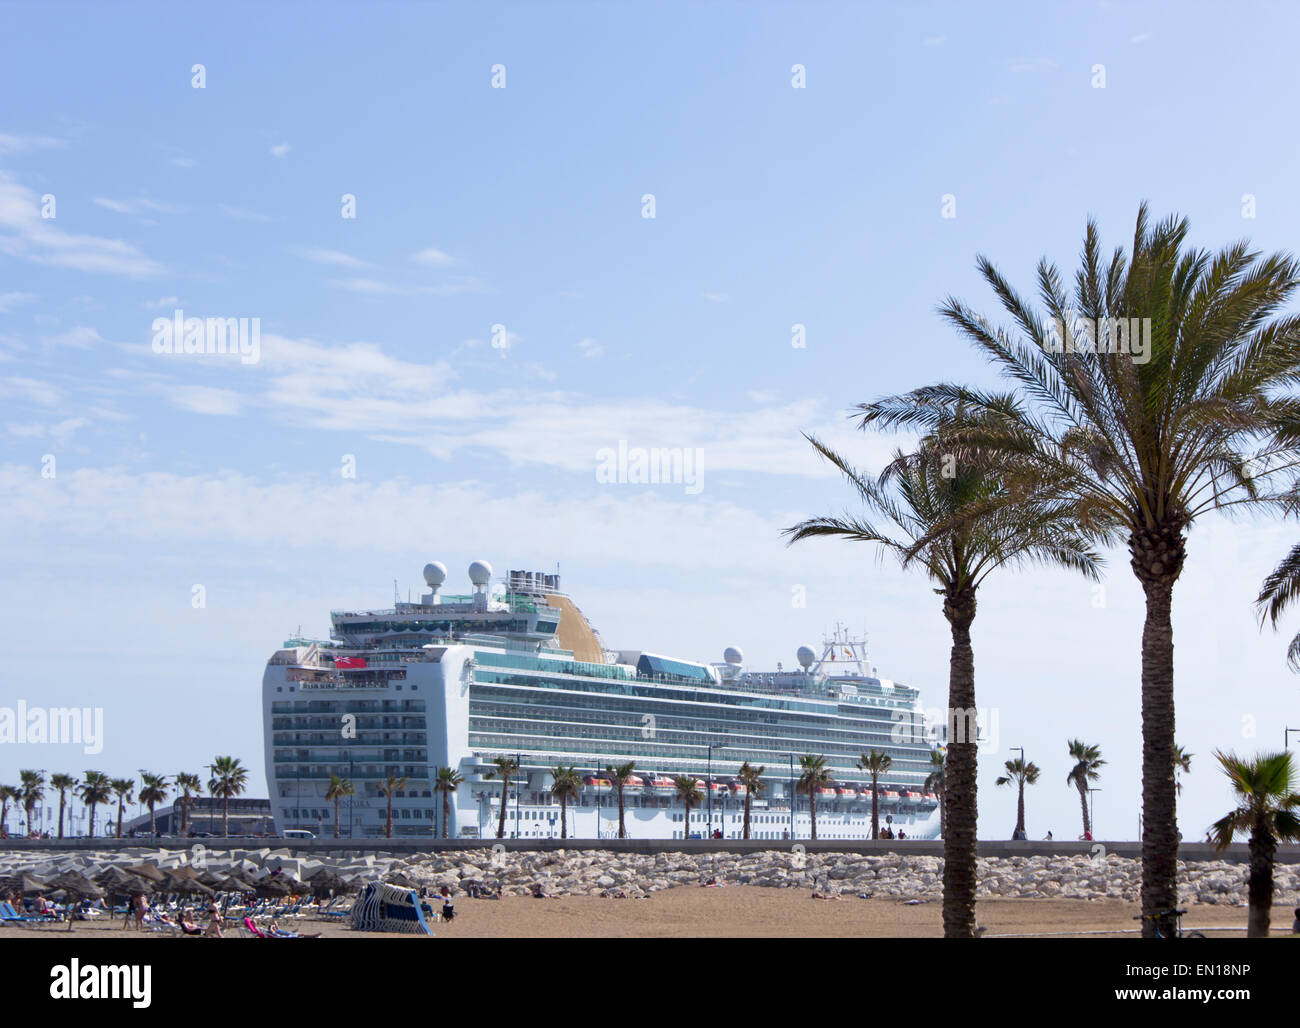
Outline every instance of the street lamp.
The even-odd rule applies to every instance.
[[[1300,734],[1300,728],[1294,729],[1288,727],[1284,729],[1284,750],[1289,749],[1289,738],[1290,734]]]

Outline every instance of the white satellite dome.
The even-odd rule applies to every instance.
[[[447,567],[442,563],[437,561],[426,564],[423,570],[423,576],[424,580],[429,587],[436,589],[445,582],[447,574]]]
[[[490,583],[493,573],[493,568],[487,561],[476,560],[469,565],[468,572],[471,583],[476,586],[484,586]]]
[[[815,659],[815,653],[810,647],[802,646],[797,649],[797,659],[800,665],[806,670],[811,666]]]
[[[735,647],[727,647],[724,651],[724,659],[727,664],[738,665],[742,663],[743,657],[741,650]]]

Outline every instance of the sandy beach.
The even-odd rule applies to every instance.
[[[626,937],[817,937],[904,938],[942,937],[941,906],[938,900],[910,905],[891,900],[846,898],[815,901],[808,890],[741,887],[718,888],[683,887],[659,892],[644,900],[574,897],[539,899],[509,897],[496,901],[456,898],[456,920],[433,926],[439,939],[521,937],[605,938]],[[1137,905],[1118,900],[987,899],[978,903],[978,919],[987,939],[1027,934],[1066,937],[1119,937],[1136,929]],[[1183,929],[1205,929],[1211,937],[1245,937],[1246,908],[1196,904],[1188,906]],[[76,923],[70,933],[65,927],[38,929],[0,927],[0,938],[169,938],[153,932],[122,931],[120,922],[112,925]],[[415,938],[377,933],[359,933],[335,923],[298,919],[283,926],[292,930],[321,933],[323,938]],[[1293,915],[1291,908],[1273,908],[1273,935],[1288,935]]]

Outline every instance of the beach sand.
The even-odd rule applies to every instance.
[[[511,897],[495,901],[456,897],[456,920],[434,925],[437,938],[570,937],[846,937],[917,938],[942,936],[941,903],[936,900],[911,906],[893,900],[846,898],[814,901],[809,890],[745,887],[703,888],[691,886],[662,891],[645,900],[569,897],[546,899]],[[1117,900],[989,899],[978,902],[977,921],[986,928],[985,938],[1023,934],[1055,934],[1067,937],[1103,932],[1095,938],[1133,932],[1138,905]],[[70,933],[65,927],[34,929],[0,926],[0,938],[168,938],[156,933],[121,930],[120,921],[112,925],[76,923]],[[1212,938],[1245,936],[1246,908],[1190,904],[1183,929],[1226,929],[1206,932]],[[380,933],[358,933],[336,923],[296,919],[282,926],[300,932],[321,932],[325,938],[414,938]],[[1288,935],[1293,916],[1291,908],[1274,907],[1272,922],[1273,935]]]

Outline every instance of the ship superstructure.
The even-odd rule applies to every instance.
[[[644,651],[608,649],[560,584],[558,573],[515,571],[495,582],[491,566],[479,560],[469,566],[470,595],[442,595],[447,569],[437,562],[425,566],[426,595],[382,610],[332,611],[330,640],[290,639],[269,661],[263,680],[267,782],[277,826],[332,834],[335,814],[330,781],[344,778],[354,791],[339,801],[341,835],[372,838],[384,835],[391,790],[394,836],[496,837],[500,822],[503,787],[494,758],[509,758],[518,764],[506,787],[506,837],[560,837],[560,802],[550,793],[556,766],[575,767],[582,787],[568,805],[567,833],[570,838],[612,837],[617,831],[617,800],[605,768],[631,762],[635,772],[623,789],[627,833],[632,838],[741,837],[745,789],[735,776],[743,761],[764,769],[761,790],[751,798],[751,838],[796,839],[810,836],[810,796],[795,789],[804,753],[824,756],[830,779],[815,796],[819,839],[870,837],[871,780],[856,764],[871,749],[890,753],[893,763],[879,783],[880,821],[915,838],[937,832],[937,799],[925,789],[932,747],[916,691],[877,676],[867,662],[864,645],[838,629],[819,657],[806,646],[798,651],[799,670],[747,671],[740,651],[728,647],[721,663],[708,663]],[[691,776],[705,801],[686,815],[674,779]],[[437,789],[440,769],[451,769],[461,781],[445,793]]]

